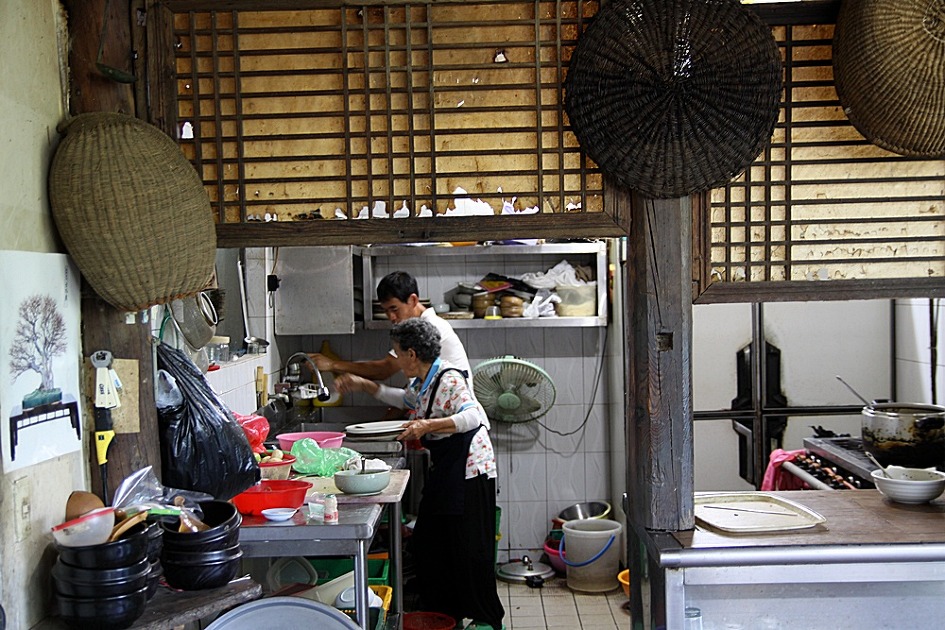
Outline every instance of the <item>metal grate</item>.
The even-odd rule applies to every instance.
[[[603,178],[580,148],[563,113],[561,78],[580,32],[599,6],[597,2],[527,2],[497,1],[485,3],[418,3],[271,11],[193,11],[174,14],[180,143],[204,180],[219,223],[238,223],[276,215],[280,221],[366,215],[389,216],[403,207],[413,217],[425,207],[438,214],[460,204],[453,193],[460,187],[498,212],[514,199],[515,212],[535,208],[542,212],[602,212]]]
[[[895,155],[868,143],[845,118],[834,89],[831,62],[832,25],[820,26],[781,26],[773,28],[784,58],[785,88],[781,116],[770,144],[747,171],[729,185],[711,192],[711,274],[714,281],[739,282],[914,278],[940,278],[945,276],[945,161],[916,159]]]

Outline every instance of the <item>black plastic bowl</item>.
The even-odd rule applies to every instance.
[[[150,568],[147,577],[146,585],[147,593],[147,599],[149,600],[153,597],[157,590],[160,582],[160,579],[163,574],[163,568],[160,561],[155,561],[150,564]]]
[[[154,562],[159,558],[163,545],[163,530],[158,522],[149,522],[147,530],[148,543],[147,548],[147,554],[149,561]]]
[[[147,554],[148,546],[147,523],[140,523],[130,528],[122,538],[116,541],[97,545],[78,547],[68,547],[56,544],[60,559],[63,563],[76,567],[91,569],[108,569],[132,566],[141,561]]]
[[[167,548],[162,551],[161,562],[171,562],[183,565],[200,565],[227,560],[237,556],[240,552],[240,548],[238,543],[224,549],[208,551],[179,551]]]
[[[60,616],[71,627],[94,630],[122,630],[131,626],[144,612],[147,604],[146,587],[132,593],[111,597],[100,597],[86,598],[57,595]]]
[[[183,590],[200,590],[220,587],[225,585],[234,578],[239,568],[242,555],[241,550],[238,555],[230,559],[206,564],[183,564],[162,560],[162,565],[164,572],[164,578],[168,585]]]
[[[145,588],[150,570],[150,564],[144,559],[131,567],[101,570],[72,567],[59,562],[55,563],[52,569],[52,574],[57,592],[63,595],[75,597],[109,597],[127,594]]]
[[[239,529],[238,525],[241,519],[236,520],[237,526],[232,526],[219,530],[215,536],[209,537],[199,536],[198,533],[182,534],[175,536],[170,536],[166,534],[162,544],[162,550],[168,550],[180,552],[206,552],[224,550],[238,543],[239,535]]]
[[[160,522],[163,532],[163,544],[174,547],[185,546],[197,546],[205,544],[219,543],[220,539],[237,531],[241,522],[241,516],[233,504],[223,501],[210,500],[198,503],[203,512],[202,521],[209,526],[209,529],[198,532],[179,532],[180,523],[178,519]],[[226,544],[221,547],[214,547],[215,549],[224,548],[231,545]]]

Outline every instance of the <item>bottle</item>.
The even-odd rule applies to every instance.
[[[335,494],[326,494],[324,501],[324,522],[329,523],[334,523],[338,522],[339,516],[337,501]]]
[[[333,373],[323,373],[322,378],[326,387],[329,389],[330,396],[327,401],[320,401],[317,399],[312,399],[311,404],[317,407],[340,406],[343,402],[343,397],[334,387],[334,382]],[[341,360],[339,356],[334,353],[330,346],[329,342],[326,338],[322,344],[319,353],[333,361]]]
[[[684,611],[684,630],[703,630],[702,618],[702,614],[700,609],[696,607],[686,607]]]

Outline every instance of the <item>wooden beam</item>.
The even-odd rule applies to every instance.
[[[690,530],[694,525],[693,496],[693,445],[691,365],[692,305],[692,205],[689,197],[665,200],[651,200],[634,193],[631,197],[631,227],[628,245],[626,296],[628,329],[626,333],[628,376],[627,432],[629,517],[636,528],[665,531]]]
[[[625,236],[627,232],[606,213],[547,213],[517,216],[451,217],[392,219],[283,221],[217,224],[217,246],[223,248],[277,246],[337,245],[353,245],[371,243],[395,244],[412,242],[469,241],[499,240],[517,238],[593,238]]]
[[[153,364],[149,327],[143,323],[127,324],[124,314],[104,301],[83,281],[81,313],[82,323],[82,353],[85,358],[97,350],[109,350],[115,359],[123,359],[135,362],[138,374],[137,383],[124,383],[125,389],[136,393],[137,409],[123,409],[137,431],[118,432],[108,451],[109,494],[113,493],[119,482],[133,472],[150,464],[160,479],[161,465],[153,384]],[[106,46],[115,56],[109,62],[116,63],[124,50],[131,59],[133,19],[130,14],[131,1],[113,1],[108,4],[109,14],[105,15],[106,0],[63,0],[68,17],[70,41],[70,113],[74,115],[97,111],[108,111],[136,115],[135,86],[114,81],[99,73],[96,63],[104,15],[109,21]],[[86,446],[89,450],[92,492],[102,495],[101,476],[94,445],[87,429],[92,425],[91,412],[92,392],[90,388],[85,409]],[[103,500],[110,505],[111,496],[102,496]]]
[[[939,277],[924,278],[897,278],[814,281],[721,282],[713,283],[694,301],[699,304],[722,303],[744,303],[767,302],[888,299],[915,297],[928,298],[945,297],[945,278]]]

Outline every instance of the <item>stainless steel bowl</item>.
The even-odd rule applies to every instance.
[[[576,504],[562,510],[558,515],[556,520],[566,522],[571,520],[608,518],[611,512],[611,506],[608,502],[602,501],[594,501],[592,502],[585,502]]]

